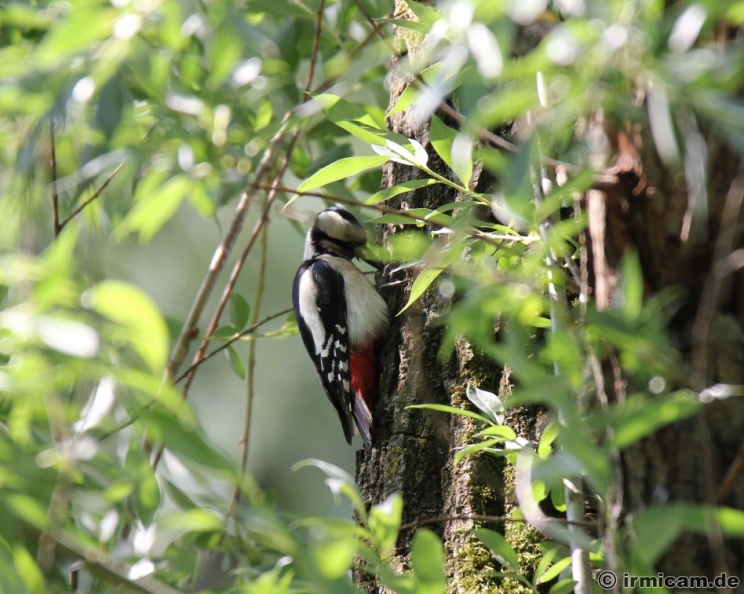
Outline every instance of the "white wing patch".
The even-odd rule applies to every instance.
[[[301,315],[312,335],[315,348],[315,355],[327,356],[331,344],[324,344],[326,340],[326,333],[321,319],[319,313],[317,302],[318,293],[313,278],[312,268],[305,271],[300,279],[299,288],[299,306]]]
[[[329,255],[323,255],[319,259],[327,262],[339,273],[343,276],[345,297],[347,309],[347,323],[349,331],[349,340],[352,350],[356,347],[364,344],[371,339],[375,339],[383,334],[388,323],[388,311],[386,303],[360,270],[350,260]],[[346,328],[338,328],[341,333],[345,333]]]

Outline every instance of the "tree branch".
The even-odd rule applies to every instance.
[[[460,514],[458,515],[446,516],[418,519],[400,525],[400,530],[417,529],[423,526],[435,524],[446,523],[454,521],[472,521],[502,523],[508,522],[523,523],[528,523],[527,518],[517,518],[509,516],[498,516],[475,514]],[[562,518],[548,518],[548,522],[566,525],[572,525],[589,528],[596,528],[596,525],[587,521],[572,521]]]
[[[53,228],[54,236],[57,237],[62,229],[62,225],[60,225],[59,212],[59,199],[57,183],[57,172],[56,153],[54,127],[54,120],[52,116],[50,119],[50,141],[51,145],[50,150],[51,184],[52,196],[53,218]]]
[[[87,199],[82,203],[58,225],[60,230],[91,203],[99,197],[104,190],[123,167],[126,161],[123,161],[112,171],[100,187]]]

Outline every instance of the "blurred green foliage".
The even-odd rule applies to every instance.
[[[208,219],[247,190],[276,182],[289,217],[301,218],[301,194],[320,190],[330,199],[374,206],[434,184],[449,186],[458,199],[435,209],[388,210],[372,221],[405,226],[377,256],[418,266],[406,308],[431,291],[459,295],[446,318],[442,358],[462,335],[513,373],[518,385],[508,401],[472,385],[467,396],[481,413],[429,406],[444,412],[469,415],[480,427],[456,458],[490,454],[530,466],[532,500],[565,509],[561,480],[582,477],[601,501],[609,489],[611,456],[666,425],[697,414],[701,405],[695,393],[673,387],[679,358],[664,331],[674,294],[645,297],[637,254],[625,255],[617,307],[603,312],[586,303],[550,303],[550,286],[566,286],[586,220],[580,216],[558,221],[556,215],[594,182],[591,140],[576,134],[576,123],[602,108],[610,121],[648,121],[660,158],[675,166],[695,160],[697,125],[708,127],[738,150],[744,150],[743,58],[739,42],[717,43],[716,23],[743,24],[744,2],[665,3],[658,0],[561,3],[564,8],[545,20],[546,2],[452,1],[433,8],[410,1],[416,21],[393,19],[390,3],[380,0],[251,0],[232,2],[74,0],[67,2],[9,2],[0,7],[0,250],[0,501],[0,590],[16,593],[58,591],[74,576],[79,592],[124,591],[135,582],[141,591],[310,592],[354,592],[348,573],[355,559],[397,593],[441,593],[445,580],[442,544],[433,532],[419,529],[413,541],[409,572],[397,573],[386,563],[399,534],[403,500],[398,494],[367,511],[350,475],[326,462],[316,461],[332,491],[352,501],[361,522],[285,517],[234,460],[212,444],[177,386],[162,381],[178,325],[168,324],[147,293],[108,274],[84,248],[87,236],[114,245],[135,234],[142,243],[152,240],[186,203]],[[703,533],[712,512],[726,537],[744,535],[744,514],[733,509],[661,504],[633,520],[628,570],[647,573],[680,531]],[[536,572],[526,576],[511,545],[497,532],[482,530],[477,534],[509,576],[531,591],[551,582],[551,593],[571,591],[570,558],[559,534],[545,546]],[[424,82],[410,85],[389,112],[414,111],[421,121],[431,121],[429,152],[417,141],[386,130],[388,60],[394,50],[393,25],[410,30],[420,42],[396,67]],[[610,407],[580,410],[576,397],[587,389],[586,364],[610,346],[633,377],[627,401]],[[504,424],[503,408],[537,402],[561,415],[534,447]],[[229,302],[230,323],[212,336],[219,343],[251,331],[254,304],[234,293]],[[518,144],[505,151],[475,139],[514,120],[526,123]],[[543,192],[538,172],[547,157],[561,160],[570,179]],[[389,160],[412,169],[413,179],[379,191],[380,167]],[[456,91],[460,126],[433,115],[440,102]],[[541,42],[523,52],[523,25],[550,23]],[[476,191],[470,179],[481,163],[500,184]],[[249,373],[237,350],[226,348],[230,366],[242,380]],[[492,327],[500,315],[508,331],[496,340]],[[603,562],[598,540],[588,537],[596,564]],[[295,332],[292,320],[265,337]],[[162,465],[154,469],[151,459],[162,443]],[[480,219],[474,206],[483,207],[496,218]],[[431,161],[436,156],[452,173],[438,171]]]

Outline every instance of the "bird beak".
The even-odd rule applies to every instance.
[[[356,250],[356,257],[361,260],[378,270],[382,270],[384,266],[384,263],[380,261],[373,252],[369,250],[367,246],[362,246]]]

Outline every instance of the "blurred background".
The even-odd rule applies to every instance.
[[[351,447],[346,444],[336,413],[322,390],[299,335],[278,339],[258,339],[256,355],[255,394],[249,451],[249,470],[261,488],[275,495],[281,508],[290,513],[330,515],[349,518],[352,510],[346,499],[336,505],[320,471],[308,468],[292,471],[292,466],[302,459],[317,458],[342,467],[353,475],[355,451],[363,445],[357,436]],[[118,244],[104,241],[91,245],[90,249],[107,250],[106,259],[109,275],[137,285],[151,295],[165,316],[180,321],[184,320],[234,209],[233,203],[218,211],[216,220],[205,219],[187,203],[151,242],[140,244],[133,236]],[[237,459],[240,455],[246,408],[246,383],[233,372],[223,352],[202,365],[190,390],[189,401],[196,411],[208,436],[226,452]],[[291,288],[293,277],[302,259],[304,238],[278,206],[271,213],[265,291],[260,319],[291,306]],[[236,289],[249,303],[253,303],[260,250],[252,250]],[[302,219],[303,228],[325,206],[319,199],[303,198],[287,210],[292,217]],[[234,251],[240,254],[260,213],[260,207],[257,202],[244,227]],[[206,311],[210,316],[234,261],[234,256],[226,266]],[[262,327],[263,332],[280,328],[286,319],[286,314]],[[240,341],[235,347],[243,360],[247,360],[248,344]],[[193,349],[183,369],[187,369],[193,355]],[[199,328],[203,332],[208,322],[208,316]],[[230,322],[227,311],[223,317],[223,324]]]

